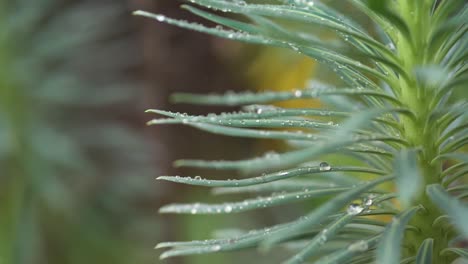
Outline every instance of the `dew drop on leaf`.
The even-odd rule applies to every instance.
[[[347,213],[351,215],[356,215],[362,212],[364,208],[358,204],[352,203],[354,204],[350,204],[347,209]]]
[[[233,212],[232,211],[232,206],[228,205],[224,207],[224,211],[227,213]]]
[[[156,20],[160,22],[162,22],[166,20],[166,17],[162,15],[156,15]]]
[[[361,240],[350,245],[348,248],[351,251],[355,251],[362,252],[367,250],[368,249],[368,245],[365,241]]]
[[[220,245],[215,245],[211,247],[211,250],[214,251],[218,251],[222,248],[221,247]]]
[[[321,162],[319,165],[319,170],[322,171],[327,171],[331,170],[331,166],[326,162]]]

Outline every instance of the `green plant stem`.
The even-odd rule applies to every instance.
[[[427,107],[433,94],[421,93],[428,90],[420,86],[414,77],[407,81],[400,78],[401,94],[401,99],[405,106],[415,113],[416,119],[402,117],[402,125],[404,132],[404,136],[408,141],[411,147],[422,150],[419,154],[419,164],[424,180],[424,186],[435,183],[440,183],[440,175],[442,171],[442,163],[438,162],[431,165],[431,161],[438,155],[438,149],[433,139],[440,137],[440,133],[429,121],[430,113]],[[427,41],[430,31],[430,15],[431,1],[411,1],[399,0],[400,14],[407,23],[412,36],[412,44],[400,37],[401,41],[397,42],[400,58],[409,77],[414,75],[413,69],[426,64],[432,60],[431,54],[427,54]],[[451,236],[444,228],[434,228],[432,222],[443,214],[430,200],[425,192],[425,188],[420,188],[419,195],[413,203],[422,205],[425,210],[421,213],[416,214],[409,224],[418,227],[419,232],[409,232],[405,238],[406,251],[405,257],[416,256],[419,245],[428,237],[434,238],[434,248],[433,263],[448,264],[453,261],[454,257],[440,256],[439,252],[448,246]]]

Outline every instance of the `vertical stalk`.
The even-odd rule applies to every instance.
[[[442,163],[431,164],[432,160],[438,155],[438,150],[433,141],[434,138],[439,138],[438,130],[433,127],[426,127],[433,125],[428,122],[431,109],[428,109],[431,93],[425,92],[425,88],[418,83],[414,75],[415,68],[423,66],[430,60],[432,55],[427,53],[428,38],[431,30],[430,23],[432,1],[415,1],[399,0],[397,6],[398,12],[409,28],[412,41],[406,41],[400,34],[397,49],[405,70],[410,78],[409,82],[400,78],[401,94],[401,101],[416,114],[416,119],[403,117],[402,121],[405,137],[412,148],[420,149],[419,156],[419,167],[424,179],[424,184],[419,195],[415,200],[415,204],[421,204],[425,209],[423,213],[415,215],[410,224],[418,228],[418,232],[407,232],[404,243],[407,247],[405,254],[407,257],[416,255],[419,245],[427,238],[434,238],[434,248],[433,263],[444,264],[453,262],[453,257],[439,257],[439,252],[448,245],[450,238],[442,228],[434,228],[433,221],[443,214],[430,200],[425,193],[425,186],[435,183],[440,183],[439,177],[442,171]],[[405,175],[406,178],[413,175]]]

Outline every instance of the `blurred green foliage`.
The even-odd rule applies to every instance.
[[[128,113],[135,113],[137,101],[134,88],[138,86],[127,72],[141,59],[128,51],[135,44],[127,36],[129,22],[122,18],[124,14],[128,16],[125,1],[118,1],[0,0],[0,263],[10,264],[64,263],[139,263],[153,257],[151,247],[156,239],[155,221],[140,208],[139,202],[157,194],[147,183],[153,173],[149,144],[128,125]]]

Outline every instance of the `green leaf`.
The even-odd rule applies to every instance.
[[[401,249],[401,245],[405,229],[408,222],[411,218],[420,208],[418,205],[418,207],[414,207],[405,211],[398,216],[393,218],[392,222],[388,226],[385,231],[381,240],[377,248],[377,263],[382,264],[400,264]]]
[[[440,61],[446,57],[453,48],[460,44],[461,48],[459,51],[460,53],[466,46],[466,33],[468,30],[468,25],[467,27],[466,25],[453,34],[447,39],[445,41],[441,47],[439,47],[434,56],[435,57],[435,61]],[[455,56],[456,53],[452,53],[451,56]],[[446,64],[450,66],[450,63]],[[450,55],[449,58],[447,59],[450,59]],[[465,43],[462,42],[465,41]]]
[[[327,226],[319,233],[308,243],[306,247],[285,262],[285,264],[298,264],[302,263],[309,258],[315,254],[321,247],[325,243],[336,235],[339,231],[343,229],[345,225],[351,222],[355,216],[355,215],[347,213],[337,219]]]
[[[439,209],[447,213],[452,219],[455,225],[462,233],[466,237],[468,237],[468,225],[465,223],[468,218],[468,207],[459,200],[451,196],[443,189],[441,185],[437,184],[433,184],[426,187],[426,192],[433,203],[435,203]]]
[[[375,117],[392,110],[390,109],[370,109],[356,114],[344,122],[336,131],[332,136],[333,140],[326,141],[324,144],[318,144],[315,146],[276,155],[253,159],[234,162],[225,161],[217,162],[193,161],[179,161],[175,165],[185,165],[201,167],[210,167],[220,169],[241,169],[245,171],[265,171],[280,168],[284,168],[299,164],[310,160],[320,155],[327,154],[348,146],[352,144],[369,141],[385,141],[389,140],[404,143],[398,138],[393,138],[369,136],[355,137],[352,136],[352,131],[356,129],[366,127]]]
[[[457,171],[451,174],[448,175],[450,176],[446,176],[443,183],[443,186],[451,186],[453,182],[464,176],[468,175],[468,170],[467,163],[458,163],[463,167]]]
[[[330,29],[335,30],[349,36],[357,39],[368,45],[381,51],[385,52],[385,48],[366,34],[362,32],[346,19],[343,19],[335,12],[323,5],[318,4],[312,9],[305,10],[301,8],[296,8],[291,6],[259,4],[250,4],[246,5],[233,2],[210,0],[195,0],[194,3],[217,10],[242,14],[265,16],[272,17],[311,24],[326,27]]]
[[[275,244],[302,233],[309,228],[314,225],[318,223],[325,217],[332,213],[336,212],[350,203],[354,199],[363,193],[386,181],[393,179],[393,176],[386,176],[362,185],[355,188],[351,190],[341,194],[332,199],[327,202],[303,217],[301,221],[296,220],[297,224],[293,225],[289,228],[284,229],[279,231],[275,234],[268,238],[262,245],[266,248],[270,248],[274,244]]]
[[[186,5],[182,5],[182,9],[183,8],[199,16],[214,22],[221,25],[225,25],[226,26],[237,30],[254,34],[258,33],[261,29],[260,28],[250,24],[231,19],[219,16],[216,15],[196,8],[192,6]]]
[[[440,254],[443,255],[448,255],[450,253],[454,253],[461,257],[465,259],[468,259],[468,249],[462,248],[447,248],[443,250],[442,250]]]
[[[242,249],[255,246],[260,242],[282,230],[289,228],[292,226],[306,220],[304,219],[299,219],[295,221],[256,230],[251,230],[243,234],[236,236],[227,238],[196,241],[172,242],[164,242],[157,245],[156,248],[174,247],[175,248],[165,252],[161,255],[161,258],[165,258],[177,256],[212,253],[222,251],[229,251]],[[316,233],[319,231],[313,229],[308,231]]]
[[[339,125],[332,122],[320,122],[301,119],[297,119],[295,120],[291,118],[277,119],[228,119],[216,117],[205,118],[193,117],[184,117],[186,118],[162,119],[154,119],[148,122],[147,125],[164,124],[173,124],[202,123],[216,125],[239,127],[253,127],[258,128],[262,127],[271,128],[301,128],[324,129],[331,129],[336,127]]]
[[[312,88],[308,90],[298,90],[287,92],[267,92],[251,93],[253,92],[235,93],[229,92],[223,95],[201,95],[185,93],[176,93],[171,97],[174,102],[179,103],[187,103],[205,105],[222,105],[233,106],[251,104],[255,104],[281,101],[297,99],[303,99],[318,98],[321,96],[340,95],[353,96],[367,96],[380,98],[399,105],[401,102],[390,95],[386,93],[372,90],[360,89],[348,89],[344,88],[338,89],[314,89]]]
[[[383,18],[385,19],[399,30],[400,33],[405,37],[407,41],[411,42],[412,41],[410,29],[409,28],[405,21],[397,14],[388,8],[387,3],[388,2],[390,2],[386,0],[368,0],[367,3],[370,9],[379,14]]]
[[[303,176],[318,173],[323,173],[340,171],[368,173],[379,175],[384,175],[386,172],[370,168],[358,167],[334,167],[332,166],[324,168],[323,166],[317,166],[313,167],[301,167],[288,170],[285,170],[268,174],[263,174],[260,176],[252,178],[240,179],[219,180],[203,179],[200,177],[196,177],[164,176],[160,176],[156,179],[191,185],[211,187],[238,187],[247,186],[271,182],[282,180],[298,176]]]
[[[434,240],[431,238],[427,238],[422,242],[420,247],[419,248],[416,258],[416,264],[432,264],[433,262],[432,258],[433,252],[433,246]]]
[[[183,20],[172,19],[160,14],[155,14],[139,10],[132,13],[135,15],[142,16],[154,19],[160,22],[162,22],[177,26],[179,27],[197,31],[229,39],[247,42],[257,44],[272,44],[271,40],[259,35],[250,34],[248,33],[230,30],[226,30],[219,28],[210,28],[197,23],[193,23],[187,22]]]
[[[346,180],[348,180],[348,182],[343,182],[341,178],[336,180],[323,177],[323,179],[311,180],[283,180],[279,182],[273,182],[249,186],[241,187],[224,187],[214,188],[212,191],[213,194],[218,195],[230,194],[247,193],[253,193],[255,194],[265,192],[284,192],[306,190],[315,190],[324,188],[337,187],[345,187],[350,185],[349,181],[353,181],[353,177],[347,176]],[[354,184],[356,181],[354,179]]]
[[[464,123],[460,125],[450,129],[451,130],[447,131],[445,135],[444,135],[438,140],[436,144],[439,146],[440,145],[446,143],[446,141],[450,141],[452,136],[454,136],[459,133],[462,132],[464,132],[461,134],[467,134],[468,132],[468,123]]]
[[[434,5],[438,4],[437,8],[435,10],[433,15],[434,23],[440,24],[441,23],[454,12],[456,12],[456,10],[463,10],[462,6],[465,4],[465,0],[454,0],[452,1],[451,1],[434,2]]]
[[[452,153],[464,147],[468,142],[468,134],[464,134],[459,137],[455,138],[454,140],[449,142],[445,145],[441,151],[443,154],[448,153]]]
[[[191,10],[211,20],[216,20],[223,25],[227,23],[235,28],[244,28],[245,31],[230,32],[217,28],[208,28],[198,24],[167,18],[163,16],[140,11],[135,12],[135,14],[154,18],[161,22],[165,22],[186,28],[212,34],[221,37],[240,40],[253,43],[273,45],[299,51],[305,54],[321,61],[336,69],[337,64],[349,65],[346,67],[342,67],[337,71],[342,72],[348,72],[344,76],[351,74],[353,72],[350,67],[355,68],[384,80],[388,81],[387,77],[379,72],[360,63],[346,57],[342,54],[337,53],[327,49],[327,45],[321,45],[317,42],[311,46],[310,40],[304,43],[308,45],[301,45],[302,40],[289,33],[289,31],[277,26],[273,23],[264,23],[267,19],[255,15],[258,10],[261,14],[264,10],[271,15],[272,14],[270,8],[276,11],[281,6],[255,5],[239,5],[235,3],[221,1],[199,0],[195,2],[211,8],[220,9],[228,11],[243,10],[243,14],[252,8],[257,10],[248,16],[261,23],[258,30],[245,24],[237,23],[231,20],[223,19],[209,14],[202,11]],[[350,35],[366,41],[368,45],[379,48],[384,51],[386,50],[370,39],[353,31],[345,31]],[[344,24],[338,19],[339,23],[325,23],[333,25],[336,31],[350,26]],[[272,29],[277,36],[273,36],[259,35],[260,30],[264,33],[265,28]],[[349,79],[367,79],[364,75],[355,75]],[[399,66],[393,62],[385,59],[382,62],[392,66]],[[318,20],[316,17],[313,21],[318,21],[324,25],[324,17],[320,16]],[[290,9],[281,10],[283,17],[289,13]],[[292,17],[299,18],[303,20],[305,16],[298,16],[295,13]],[[404,72],[398,67],[395,69],[404,75]],[[374,56],[376,59],[385,58],[380,56]],[[311,14],[306,13],[305,18]],[[387,56],[392,57],[390,52]],[[363,50],[368,51],[368,47]],[[363,44],[362,47],[367,47]],[[365,82],[369,81],[368,78]],[[297,10],[300,14],[300,10]]]
[[[326,139],[320,135],[315,134],[311,133],[304,133],[301,131],[298,132],[280,131],[264,130],[256,129],[238,128],[198,123],[188,123],[186,124],[201,130],[216,134],[231,136],[236,137],[256,138],[263,139],[272,139],[295,140],[322,141]]]
[[[197,241],[199,245],[194,245],[190,242],[173,242],[173,246],[177,246],[173,249],[171,249],[161,254],[160,259],[165,259],[170,257],[191,255],[213,253],[223,251],[227,251],[243,249],[256,246],[258,242],[263,237],[259,234],[253,234],[249,237],[243,238],[236,238],[232,239],[230,245],[226,240],[218,241],[220,240]],[[157,246],[157,248],[171,247],[171,244],[162,244]],[[266,232],[261,235],[266,236]]]
[[[171,204],[163,206],[159,210],[160,213],[194,214],[224,214],[235,213],[258,209],[286,204],[294,202],[298,202],[313,198],[331,195],[343,192],[350,189],[349,188],[325,188],[317,190],[305,191],[289,193],[283,193],[267,197],[263,197],[236,202],[232,202],[219,204],[206,204],[202,203],[184,204]]]
[[[395,155],[394,162],[394,173],[396,177],[396,183],[399,194],[400,201],[401,201],[404,207],[408,207],[411,203],[414,198],[417,197],[420,191],[420,187],[422,182],[422,176],[419,170],[418,161],[417,150],[411,149],[404,149]]]
[[[448,83],[452,77],[450,73],[446,68],[439,65],[425,65],[427,66],[422,66],[414,68],[414,73],[416,78],[420,85],[427,87],[431,89],[437,89],[444,86],[444,84]]]
[[[332,253],[332,254],[325,256],[314,262],[314,264],[330,264],[345,263],[349,260],[354,256],[362,253],[375,246],[380,238],[380,236],[376,236],[369,239],[363,240],[358,241],[351,244],[347,247]]]
[[[372,9],[364,2],[366,1],[358,0],[349,0],[354,6],[362,12],[369,17],[378,25],[379,25],[381,30],[391,39],[395,40],[396,38],[396,34],[397,30],[393,27],[389,21],[385,19]]]

